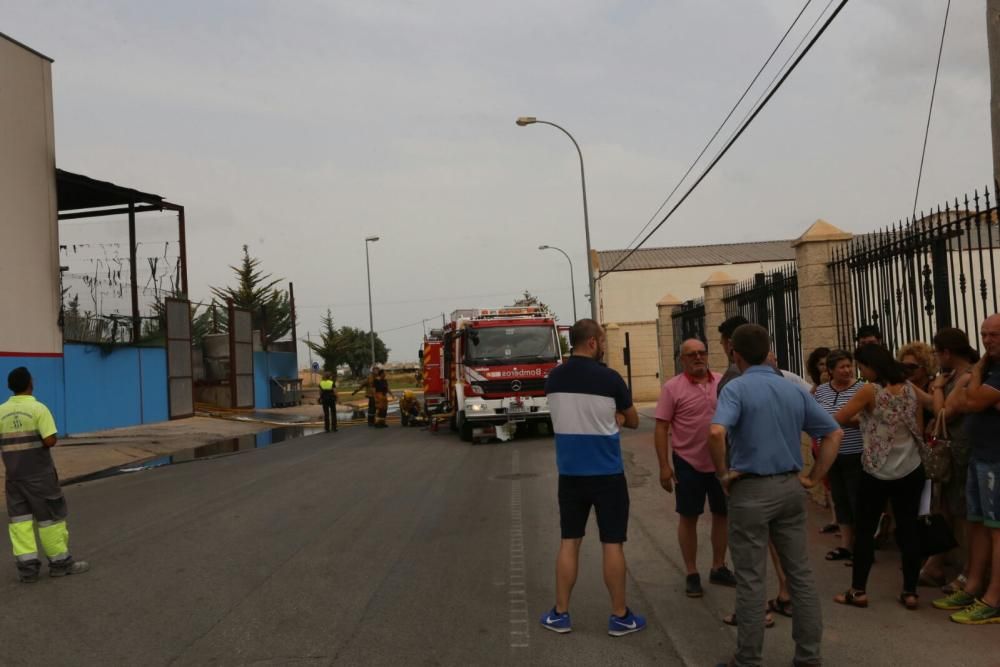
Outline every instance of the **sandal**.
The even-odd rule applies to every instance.
[[[919,606],[919,596],[915,593],[903,591],[896,600],[908,610],[917,610]]]
[[[967,582],[967,577],[963,574],[959,574],[952,582],[942,587],[942,592],[948,595],[964,590]]]
[[[868,604],[867,596],[864,591],[857,591],[849,589],[844,593],[834,597],[834,602],[848,606],[853,606],[861,608],[867,608]]]
[[[851,551],[843,547],[838,547],[828,552],[825,557],[828,561],[850,560],[854,557]]]
[[[767,601],[767,607],[768,611],[780,614],[780,615],[791,618],[792,616],[792,607],[790,598],[786,600],[779,597]]]
[[[730,626],[736,627],[737,623],[735,619],[735,613],[726,616],[722,618],[723,623]],[[765,628],[768,629],[773,628],[776,622],[769,612],[765,617]]]

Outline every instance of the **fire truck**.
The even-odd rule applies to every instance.
[[[451,426],[467,441],[494,435],[503,441],[512,437],[519,423],[529,426],[547,422],[551,432],[551,419],[544,388],[547,375],[562,361],[558,330],[554,315],[537,306],[456,310],[444,328],[431,331],[425,338],[420,356],[423,371],[425,404],[428,413],[451,414]]]

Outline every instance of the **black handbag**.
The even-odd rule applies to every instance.
[[[918,517],[917,531],[921,553],[925,557],[947,552],[957,547],[958,543],[951,527],[942,514],[932,514]]]

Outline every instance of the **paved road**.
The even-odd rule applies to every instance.
[[[7,665],[211,664],[426,665],[520,664],[629,665],[676,664],[707,665],[730,654],[735,634],[716,619],[732,605],[732,591],[712,587],[701,601],[684,599],[670,501],[656,484],[649,423],[625,441],[634,512],[628,548],[631,606],[650,617],[648,631],[616,640],[606,636],[607,600],[600,579],[599,548],[592,537],[585,542],[581,578],[573,599],[574,633],[562,637],[542,630],[535,621],[553,602],[553,559],[559,534],[551,442],[543,437],[499,445],[469,446],[447,432],[356,428],[218,459],[174,466],[72,486],[66,490],[71,509],[74,552],[93,561],[94,571],[84,576],[20,586],[11,577],[0,583],[5,612],[0,618],[0,663]],[[959,628],[931,609],[907,613],[890,600],[899,579],[894,554],[882,554],[875,574],[891,581],[872,590],[872,609],[850,610],[826,604],[828,664],[994,664],[1000,628]],[[817,535],[814,558],[826,599],[849,582],[842,565],[819,562],[827,543]],[[768,632],[768,665],[791,663],[790,622],[780,618],[778,628]]]

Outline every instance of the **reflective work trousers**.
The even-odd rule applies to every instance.
[[[6,500],[9,519],[9,533],[20,576],[37,576],[41,566],[35,534],[36,525],[44,553],[50,563],[50,569],[66,569],[73,563],[68,546],[69,535],[66,523],[67,507],[56,473],[51,473],[36,478],[5,481]]]
[[[388,408],[388,399],[387,394],[379,392],[375,394],[376,413],[375,418],[375,425],[386,425],[386,420]]]

